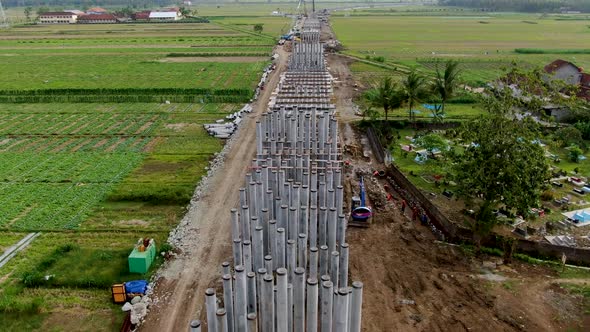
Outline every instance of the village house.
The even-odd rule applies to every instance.
[[[149,16],[150,21],[176,21],[181,19],[182,15],[179,9],[180,8],[168,8],[170,9],[165,9],[161,11],[152,11]]]
[[[545,72],[550,75],[551,79],[556,79],[561,80],[568,84],[578,86],[579,88],[578,97],[583,98],[590,101],[590,73],[583,73],[583,68],[579,67],[568,61],[558,59],[549,64],[544,67]]]
[[[142,12],[137,12],[131,15],[134,20],[148,20],[150,15],[151,11],[140,11]]]
[[[42,24],[73,24],[77,22],[78,15],[68,12],[47,12],[39,15],[39,22]]]
[[[118,21],[117,17],[115,15],[108,13],[104,13],[106,14],[97,14],[85,15],[78,18],[78,23],[85,24],[104,24],[117,23]]]

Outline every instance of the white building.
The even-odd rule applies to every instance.
[[[173,21],[180,20],[182,17],[180,12],[178,11],[164,11],[162,12],[151,12],[149,16],[150,21],[151,20],[158,21],[158,20],[165,21]]]
[[[39,15],[39,22],[42,24],[75,24],[77,21],[78,15],[70,12],[47,12]]]

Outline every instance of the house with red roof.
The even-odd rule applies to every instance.
[[[79,17],[77,21],[82,24],[103,24],[118,23],[118,19],[117,18],[114,14],[106,13],[104,14],[98,14],[84,15]]]
[[[544,67],[545,72],[551,76],[551,79],[556,79],[561,80],[568,84],[572,85],[579,86],[578,98],[580,97],[590,101],[590,74],[583,72],[583,68],[577,66],[571,62],[559,59],[549,64]]]
[[[140,11],[142,12],[137,12],[131,15],[134,20],[148,20],[150,15],[151,11]]]

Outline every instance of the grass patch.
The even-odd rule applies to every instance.
[[[81,247],[74,244],[65,244],[57,248],[40,262],[32,269],[22,274],[21,281],[26,287],[37,287],[41,286],[48,287],[91,288],[107,289],[113,284],[135,279],[144,279],[149,275],[132,274],[128,272],[128,265],[127,258],[132,248],[132,244],[128,248],[118,249],[105,249]],[[159,265],[156,259],[155,266]]]
[[[590,315],[590,286],[586,285],[570,284],[564,283],[566,284],[561,284],[562,287],[566,289],[571,293],[575,294],[580,295],[583,297],[584,301],[584,314],[588,315],[589,313]]]
[[[6,331],[30,331],[39,330],[41,327],[48,314],[42,314],[32,315],[20,313],[3,313],[0,317],[0,326]]]

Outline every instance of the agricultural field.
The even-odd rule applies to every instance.
[[[0,90],[91,89],[103,88],[116,89],[133,88],[137,89],[160,88],[206,89],[228,91],[245,89],[250,90],[255,86],[259,73],[268,61],[275,38],[264,35],[255,35],[213,24],[201,23],[187,24],[71,25],[47,26],[43,25],[17,26],[0,32],[0,69],[4,74],[0,82]],[[255,57],[256,61],[241,61],[244,56]]]
[[[97,205],[110,197],[117,201],[141,201],[151,197],[152,203],[160,201],[181,205],[189,199],[193,189],[209,160],[210,156],[221,148],[221,142],[208,136],[202,127],[203,123],[214,121],[240,106],[231,104],[178,104],[174,105],[138,104],[1,104],[0,109],[0,189],[5,202],[0,209],[0,228],[30,230],[54,230],[79,228]],[[168,183],[166,190],[158,188]]]
[[[127,257],[139,237],[154,237],[158,250],[165,249],[168,233],[186,213],[186,207],[214,155],[222,149],[224,142],[208,135],[202,127],[240,109],[250,99],[282,30],[292,20],[281,17],[253,17],[233,19],[220,17],[209,23],[81,25],[15,25],[0,31],[0,130],[0,250],[4,251],[32,232],[40,232],[39,236],[0,269],[0,325],[5,330],[82,330],[119,331],[124,314],[110,299],[110,284],[137,279],[147,279],[164,260],[159,255],[150,271],[144,275],[128,273]],[[254,34],[253,24],[264,24],[264,34]]]
[[[222,141],[209,136],[202,126],[241,108],[242,104],[180,104],[130,103],[111,104],[89,103],[62,104],[58,103],[34,104],[0,104],[0,191],[4,201],[0,209],[0,249],[5,249],[19,241],[30,231],[42,231],[41,236],[33,241],[31,246],[0,269],[0,274],[9,276],[0,285],[0,312],[16,312],[0,319],[1,325],[19,327],[23,324],[18,313],[29,315],[39,311],[42,315],[34,315],[41,327],[48,318],[68,314],[72,307],[79,308],[90,324],[100,324],[99,316],[112,322],[99,330],[109,331],[117,328],[122,318],[119,307],[110,304],[108,286],[115,282],[149,277],[127,273],[126,258],[138,237],[153,236],[160,246],[164,243],[170,230],[184,214],[185,207],[213,154],[222,148]],[[37,275],[56,275],[51,284],[26,284],[28,279],[38,280]],[[74,268],[80,261],[96,270]],[[52,290],[82,288],[69,294]],[[49,263],[47,259],[53,255],[60,256]],[[101,313],[94,317],[93,310]]]
[[[409,11],[411,12],[381,10],[380,17],[378,8],[371,11],[340,12],[330,20],[336,36],[346,47],[345,53],[364,59],[368,57],[384,57],[386,65],[403,71],[414,66],[425,72],[433,72],[437,61],[455,59],[461,62],[464,70],[463,77],[467,84],[474,86],[481,86],[500,75],[513,61],[528,68],[541,67],[558,58],[570,61],[584,68],[590,68],[590,52],[585,45],[590,45],[589,18],[583,17],[566,19],[560,16],[513,14],[497,14],[470,12],[450,13]]]

